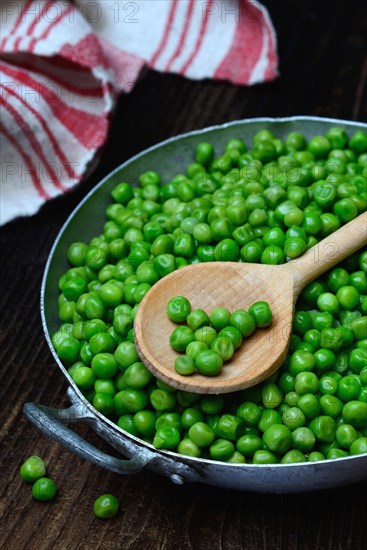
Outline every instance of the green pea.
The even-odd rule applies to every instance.
[[[367,134],[363,130],[359,130],[354,133],[349,142],[349,147],[354,151],[357,153],[363,153],[367,148]]]
[[[326,137],[330,143],[332,148],[335,149],[343,149],[346,145],[348,142],[348,137],[344,129],[336,127],[332,127],[326,134]]]
[[[312,419],[316,417],[320,414],[320,406],[318,400],[314,394],[305,394],[300,396],[298,400],[297,405],[308,419]]]
[[[196,162],[200,164],[201,165],[207,165],[213,160],[214,154],[214,150],[213,146],[209,143],[204,142],[197,145],[195,157]]]
[[[260,240],[253,240],[246,243],[241,249],[241,257],[245,262],[254,263],[262,262],[271,264],[282,263],[285,257],[283,252],[280,248],[273,245],[271,247],[267,247],[264,251],[264,246]]]
[[[262,412],[262,410],[257,404],[250,402],[244,402],[237,408],[236,415],[237,416],[242,419],[246,426],[256,426],[260,420]]]
[[[308,461],[310,462],[314,462],[322,460],[325,460],[325,456],[321,452],[315,451],[313,452],[311,452],[308,456]]]
[[[325,214],[321,214],[320,218],[321,222],[321,237],[325,237],[329,235],[335,231],[340,228],[341,224],[340,220],[333,214],[329,213],[323,213]]]
[[[191,311],[187,317],[186,321],[188,326],[191,330],[195,332],[198,329],[205,326],[209,326],[210,325],[210,321],[209,317],[205,312],[204,310],[200,309],[195,309]]]
[[[256,327],[256,323],[254,317],[243,309],[239,309],[234,311],[230,317],[230,325],[238,329],[241,333],[242,337],[248,337],[254,332]]]
[[[214,261],[214,246],[208,245],[202,245],[198,247],[197,252],[197,256],[199,260],[203,262],[207,262]]]
[[[205,326],[198,329],[194,332],[194,337],[196,341],[205,343],[208,347],[209,347],[217,336],[217,333],[214,328],[207,326]]]
[[[215,438],[215,434],[213,430],[209,426],[203,422],[197,422],[191,426],[188,433],[190,439],[198,448],[206,447],[211,445]]]
[[[233,225],[238,227],[242,225],[247,222],[248,218],[248,213],[247,208],[245,202],[237,204],[232,204],[226,207],[226,216]]]
[[[61,340],[58,344],[56,349],[58,357],[63,361],[67,363],[74,363],[78,359],[81,346],[79,342],[76,338],[66,336],[66,337]]]
[[[289,133],[285,141],[286,145],[295,149],[301,151],[306,147],[306,141],[304,136],[299,132],[293,132]]]
[[[338,382],[337,396],[344,402],[352,401],[358,398],[361,386],[360,381],[355,375],[348,375],[341,378]]]
[[[295,313],[293,323],[293,329],[297,334],[301,336],[305,334],[308,330],[312,329],[313,326],[311,317],[307,311],[299,311]]]
[[[138,437],[139,436],[139,432],[136,427],[134,423],[134,415],[132,414],[122,414],[119,418],[117,422],[117,425],[122,429],[127,432],[131,435]],[[126,411],[125,407],[122,406],[122,404],[118,404],[120,405],[116,408],[116,414],[120,414],[120,412]]]
[[[186,348],[186,355],[194,359],[199,352],[202,351],[209,349],[208,345],[206,343],[199,341],[194,341],[189,343],[187,347]]]
[[[124,182],[119,184],[115,187],[114,188],[111,193],[112,196],[115,201],[122,204],[126,204],[127,202],[133,198],[133,190],[129,184]]]
[[[325,158],[331,150],[331,146],[329,141],[326,137],[319,135],[321,136],[316,136],[312,137],[307,146],[307,150],[313,154],[317,158]]]
[[[277,408],[280,404],[282,400],[282,394],[278,387],[274,384],[270,383],[266,383],[263,387],[262,392],[262,400],[264,407],[269,408]]]
[[[326,394],[321,396],[320,401],[319,400],[322,413],[331,417],[335,419],[340,415],[342,411],[343,405],[342,401],[335,396],[330,394]]]
[[[339,304],[337,298],[333,294],[329,293],[324,293],[319,296],[319,297],[317,301],[317,305],[320,310],[320,311],[324,311],[329,313],[332,315],[338,313],[339,309]]]
[[[93,358],[91,364],[92,370],[96,377],[103,379],[108,379],[114,377],[118,371],[118,366],[115,358],[113,354],[109,353],[97,353]]]
[[[242,454],[237,451],[234,451],[232,455],[227,461],[227,462],[235,464],[242,464],[246,463],[246,459],[245,458]]]
[[[312,371],[315,366],[315,359],[312,353],[302,350],[297,350],[291,355],[289,365],[289,371],[292,375],[297,376],[297,374],[301,373],[305,371]]]
[[[91,320],[98,319],[102,320],[105,314],[105,306],[101,298],[99,296],[91,294],[86,298],[84,306],[84,312],[86,317]]]
[[[314,353],[315,367],[319,372],[323,372],[331,370],[334,366],[336,362],[336,356],[334,352],[328,349],[321,348]]]
[[[220,336],[215,338],[211,344],[210,349],[219,354],[224,362],[229,361],[232,357],[234,353],[234,346],[232,342],[229,338],[224,337]]]
[[[193,236],[196,241],[201,244],[207,244],[211,243],[213,239],[213,235],[211,227],[206,223],[199,223],[194,227],[193,232]]]
[[[130,305],[134,305],[136,302],[134,297],[134,293],[138,286],[138,282],[137,280],[131,281],[128,279],[126,279],[126,283],[124,287],[125,301],[126,303]]]
[[[300,397],[298,393],[294,391],[289,391],[284,397],[284,403],[290,407],[294,407],[298,405],[298,400],[299,402]]]
[[[152,406],[156,411],[163,412],[171,411],[175,408],[176,402],[176,397],[175,393],[166,390],[164,389],[158,388],[153,390],[150,394],[150,402]]]
[[[325,375],[326,376],[322,376],[319,382],[319,392],[323,395],[333,395],[337,392],[338,384],[338,383],[333,377]]]
[[[127,386],[133,389],[143,389],[149,384],[153,377],[152,375],[142,362],[138,361],[128,366],[124,372],[124,380]]]
[[[186,348],[190,342],[194,341],[195,338],[194,333],[189,327],[185,326],[180,326],[175,328],[172,333],[169,339],[170,344],[172,348],[176,351],[182,352],[186,350]]]
[[[297,394],[302,395],[312,393],[316,393],[319,388],[319,382],[318,378],[315,373],[311,372],[301,372],[296,375],[295,382],[295,390]]]
[[[261,253],[261,263],[272,265],[278,265],[284,263],[286,258],[283,249],[276,245],[270,245],[265,248]],[[243,255],[241,249],[241,254],[245,261],[252,261],[256,262],[259,258],[255,256],[253,260],[248,259]]]
[[[149,400],[147,393],[139,389],[127,388],[120,393],[120,399],[122,404],[128,412],[136,413],[140,410],[144,409],[147,405]]]
[[[245,427],[242,419],[234,415],[228,414],[224,414],[219,418],[218,423],[216,427],[216,435],[221,438],[230,440],[235,442],[244,432]]]
[[[367,437],[360,437],[353,441],[351,445],[349,450],[351,455],[355,455],[367,453]]]
[[[235,450],[234,444],[226,439],[216,439],[210,446],[209,451],[210,457],[215,460],[224,461],[228,461],[232,456]]]
[[[74,266],[78,267],[80,266],[84,266],[86,262],[86,253],[88,248],[86,244],[82,242],[75,242],[70,245],[67,251],[67,258],[70,263]]]
[[[268,450],[257,450],[253,456],[253,464],[276,464],[278,461],[276,454]]]
[[[283,372],[280,376],[279,380],[278,381],[278,386],[280,390],[284,393],[288,393],[289,392],[294,391],[295,387],[295,376],[294,376],[288,372]]]
[[[242,341],[242,337],[241,333],[238,328],[237,328],[233,326],[228,326],[219,331],[218,337],[223,338],[229,339],[232,343],[234,347],[235,350],[239,348],[241,345]]]
[[[263,410],[262,410],[260,419],[257,425],[258,427],[261,432],[265,432],[268,427],[274,424],[281,424],[282,419],[281,416],[278,411],[277,411],[273,409],[265,409]]]
[[[177,452],[183,455],[194,457],[198,457],[197,458],[201,456],[201,448],[194,443],[194,442],[187,438],[180,440],[180,442],[177,448]]]
[[[301,296],[310,306],[314,306],[314,308],[317,304],[317,301],[320,295],[325,291],[325,287],[322,283],[318,281],[314,281],[305,287],[306,288],[302,291]]]
[[[180,256],[186,258],[190,258],[194,255],[195,249],[194,238],[189,234],[185,233],[177,236],[175,242],[173,251],[176,256]]]
[[[216,246],[214,250],[214,256],[217,261],[237,261],[239,257],[240,253],[240,249],[238,244],[234,239],[225,238],[219,242]]]
[[[366,338],[367,332],[367,316],[365,316],[354,319],[351,324],[351,328],[353,332],[354,336],[356,340],[361,340],[365,338]]]
[[[160,254],[155,257],[153,265],[155,270],[161,278],[168,274],[175,270],[175,257],[171,254]]]
[[[230,323],[231,314],[227,308],[219,307],[218,307],[214,309],[213,310],[210,315],[210,322],[213,328],[217,331],[219,331],[228,326]]]
[[[303,462],[306,462],[306,458],[304,454],[301,451],[296,449],[291,449],[293,450],[290,450],[282,457],[281,462],[283,464],[291,464]]]
[[[367,403],[354,400],[347,402],[343,407],[342,414],[343,419],[345,423],[350,424],[356,429],[363,428],[367,426]]]
[[[291,258],[292,259],[296,258],[303,254],[306,249],[306,244],[305,240],[295,237],[291,237],[293,238],[287,238],[284,244],[284,251],[287,257]]]
[[[352,443],[358,438],[358,434],[356,430],[352,425],[348,424],[342,424],[337,427],[336,432],[336,439],[338,443],[341,447],[345,449],[349,449]]]
[[[105,393],[111,396],[112,398],[116,394],[116,390],[115,386],[114,381],[113,381],[109,379],[97,379],[94,383],[94,392],[97,393]]]
[[[160,185],[160,177],[158,173],[154,171],[147,171],[139,176],[139,181],[142,187],[146,187],[148,185]]]
[[[336,426],[335,422],[333,418],[327,415],[322,415],[312,419],[309,425],[309,427],[313,433],[317,441],[326,442],[330,442],[334,441],[335,437],[336,430]]]
[[[292,433],[292,447],[304,453],[308,453],[313,449],[316,442],[316,439],[311,429],[307,427],[297,427]]]
[[[271,424],[265,431],[263,435],[263,440],[269,450],[275,453],[286,453],[290,446],[292,441],[292,437],[291,432],[285,425],[281,424]]]
[[[238,451],[242,454],[247,457],[253,457],[255,453],[259,450],[263,449],[263,445],[262,441],[259,436],[249,434],[245,434],[238,439],[236,443],[236,447]]]
[[[218,375],[221,371],[223,364],[223,360],[220,354],[215,351],[211,350],[205,350],[198,353],[195,358],[195,365],[200,374],[207,376],[214,376]]]
[[[133,319],[130,313],[128,314],[122,313],[120,314],[115,312],[113,322],[113,328],[116,334],[122,337],[126,337],[129,331],[133,326]]]
[[[232,235],[236,242],[242,247],[247,244],[254,240],[255,236],[253,229],[250,225],[251,224],[247,223],[237,228],[233,231]],[[242,248],[241,250],[241,255],[243,255]]]
[[[94,334],[91,338],[89,342],[91,350],[94,355],[99,354],[105,352],[110,353],[114,351],[116,346],[115,342],[111,334],[104,332]]]
[[[125,370],[134,363],[139,362],[139,357],[135,347],[134,343],[126,341],[118,345],[115,351],[114,355],[117,362],[121,370]]]
[[[114,398],[110,395],[103,393],[95,393],[92,403],[95,408],[100,412],[106,416],[112,416],[115,410],[115,403]]]
[[[86,265],[92,269],[100,270],[106,263],[108,258],[108,253],[101,246],[93,245],[89,245],[86,250],[85,255],[85,261]]]
[[[170,319],[174,322],[179,323],[186,321],[187,317],[191,311],[191,307],[190,303],[188,299],[182,296],[177,296],[170,299],[167,304],[167,314]]]
[[[52,479],[45,477],[41,477],[36,480],[32,487],[32,494],[33,498],[39,501],[49,501],[54,499],[56,495],[57,491],[57,487],[55,483]]]
[[[111,494],[103,494],[95,500],[93,507],[95,515],[99,518],[106,519],[114,516],[118,513],[120,506],[119,502],[116,497]]]
[[[285,241],[286,238],[284,233],[282,229],[278,227],[274,227],[270,229],[263,235],[263,241],[264,243],[267,247],[272,246],[276,246],[280,248],[283,248]]]
[[[187,355],[183,355],[176,358],[174,364],[175,371],[179,374],[185,376],[193,374],[195,371],[195,364],[193,359]]]
[[[159,429],[158,429],[154,437],[153,442],[154,447],[161,449],[174,450],[180,442],[180,432],[175,428],[171,426],[165,426]]]
[[[38,456],[34,455],[26,460],[22,465],[20,469],[20,475],[23,480],[27,482],[32,483],[45,476],[46,474],[46,470],[44,460]]]

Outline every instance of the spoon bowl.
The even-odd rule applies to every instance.
[[[140,357],[151,372],[164,382],[175,388],[195,393],[216,394],[232,392],[257,384],[277,370],[286,357],[290,340],[295,303],[301,290],[310,282],[367,243],[367,213],[364,213],[318,243],[299,258],[280,266],[231,262],[212,262],[189,265],[171,273],[156,283],[149,291],[140,304],[134,324],[135,343]],[[216,307],[225,307],[232,311],[242,308],[247,310],[255,301],[267,301],[272,309],[273,319],[271,326],[256,330],[251,337],[245,339],[230,361],[224,365],[221,374],[215,377],[206,377],[198,373],[185,377],[175,372],[174,361],[178,354],[170,347],[169,337],[176,325],[167,316],[167,302],[173,297],[179,295],[187,297],[193,309],[202,308],[209,314]]]
[[[154,285],[154,296],[150,296],[145,303],[140,306],[135,328],[138,350],[148,368],[161,380],[172,385],[173,381],[176,388],[203,393],[222,393],[258,383],[258,362],[262,362],[261,372],[268,377],[283,362],[287,351],[290,331],[289,319],[292,315],[293,303],[293,278],[290,272],[284,272],[284,276],[278,282],[276,293],[272,292],[268,284],[270,278],[279,278],[279,269],[275,266],[267,266],[230,262],[212,262],[190,265],[168,275]],[[169,336],[177,325],[168,318],[166,308],[167,301],[175,295],[182,295],[188,298],[193,309],[202,308],[209,314],[215,307],[225,307],[232,311],[241,308],[247,310],[255,301],[266,300],[272,309],[273,321],[270,327],[256,330],[251,337],[245,339],[230,361],[225,364],[220,375],[209,379],[196,372],[188,378],[177,374],[173,368],[174,362],[178,354],[170,346],[168,340]],[[160,337],[157,335],[158,324]],[[140,346],[143,339],[144,347]]]

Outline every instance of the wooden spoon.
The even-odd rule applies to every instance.
[[[135,342],[140,357],[150,371],[164,382],[175,388],[195,393],[210,394],[228,393],[254,385],[271,375],[283,362],[286,356],[290,340],[295,303],[300,292],[306,285],[360,248],[367,243],[367,212],[359,216],[317,244],[297,259],[279,266],[231,262],[213,262],[194,264],[175,271],[164,277],[151,288],[140,304],[134,324]],[[273,313],[273,324],[265,329],[257,329],[251,337],[245,340],[229,362],[225,364],[220,375],[211,378],[195,373],[190,376],[178,375],[174,369],[174,362],[178,354],[169,345],[169,336],[177,325],[168,319],[166,310],[168,299],[179,295],[188,297],[193,309],[202,307],[208,314],[216,307],[226,307],[231,311],[241,308],[248,309],[253,302],[264,300],[269,303]]]

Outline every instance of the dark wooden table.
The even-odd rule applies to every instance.
[[[367,483],[317,493],[280,496],[242,493],[203,486],[174,486],[168,479],[146,472],[130,477],[119,477],[78,458],[38,432],[23,416],[22,407],[25,402],[32,401],[62,408],[67,405],[66,393],[67,383],[53,361],[44,339],[39,315],[39,292],[42,273],[52,243],[63,222],[83,196],[108,172],[130,156],[161,140],[189,130],[240,118],[261,116],[316,115],[367,121],[366,72],[367,14],[362,2],[335,1],[331,3],[315,0],[299,2],[289,1],[266,2],[278,33],[281,77],[275,82],[250,88],[239,88],[226,83],[195,82],[147,71],[130,95],[121,97],[112,124],[110,136],[96,171],[71,194],[49,203],[34,217],[14,221],[1,229],[2,249],[1,292],[2,312],[0,405],[1,431],[0,543],[4,549],[129,549],[133,550],[240,549],[366,549]],[[20,463],[32,453],[45,457],[51,475],[60,488],[58,498],[51,505],[32,501],[29,487],[18,477]],[[94,499],[104,492],[112,492],[120,498],[123,510],[114,520],[104,521],[95,518],[92,509]],[[109,449],[90,430],[75,426],[76,430],[104,451]]]

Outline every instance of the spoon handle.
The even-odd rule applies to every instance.
[[[367,245],[367,211],[357,217],[334,232],[311,248],[299,258],[288,263],[283,268],[292,271],[295,283],[295,290],[296,296],[309,283],[341,261],[358,250],[364,245]]]

